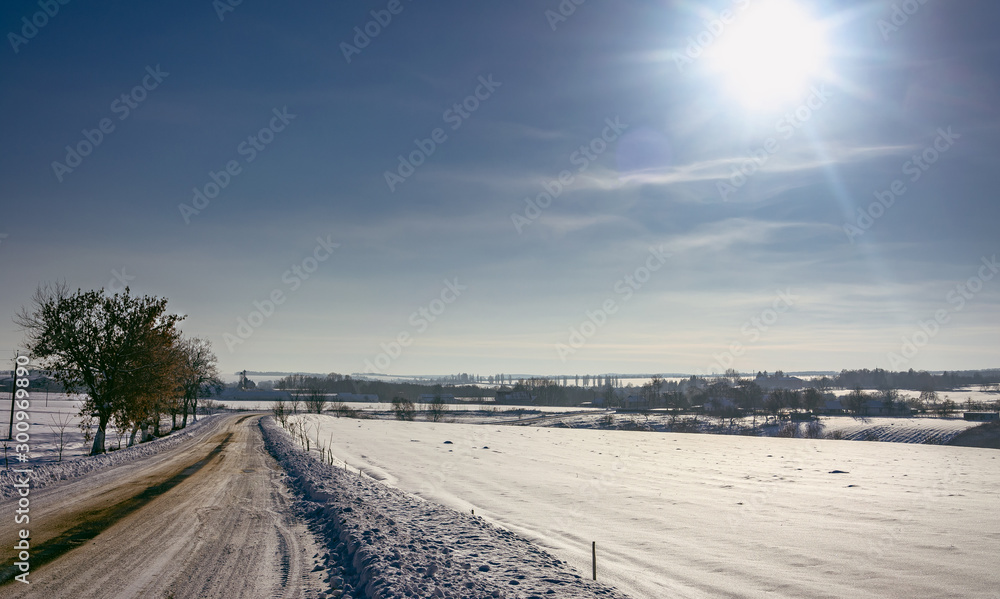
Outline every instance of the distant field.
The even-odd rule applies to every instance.
[[[848,416],[825,416],[818,419],[821,426],[820,433],[823,437],[838,436],[846,440],[942,444],[966,430],[981,423],[965,421],[961,418],[914,417],[910,418],[855,418]],[[669,429],[670,416],[663,414],[614,413],[611,417],[595,414],[580,414],[556,418],[547,418],[538,425],[552,427],[625,430],[664,432]],[[729,434],[750,434],[751,418],[737,419],[735,427],[719,426],[717,419],[701,416],[695,429],[686,432],[695,432]],[[755,436],[778,436],[781,428],[787,424],[773,425],[762,426]],[[807,423],[798,423],[797,437],[806,437]],[[688,423],[692,421],[692,416],[684,416]],[[758,417],[758,424],[763,423],[763,417]]]

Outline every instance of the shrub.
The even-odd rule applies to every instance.
[[[434,422],[438,422],[442,420],[447,409],[448,409],[445,400],[439,396],[436,396],[431,402],[428,407],[428,418]]]
[[[397,397],[392,400],[392,410],[397,420],[406,421],[413,421],[415,418],[415,408],[413,403],[411,400],[401,397]]]
[[[344,403],[339,401],[332,403],[329,411],[333,413],[336,417],[353,418],[357,419],[362,418],[361,411],[356,409],[351,408]]]
[[[776,435],[777,437],[792,438],[800,437],[799,423],[795,422],[787,422],[780,427]]]
[[[283,428],[287,428],[287,422],[288,414],[285,402],[280,398],[272,404],[272,413],[275,419]]]

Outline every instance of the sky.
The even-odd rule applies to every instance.
[[[996,179],[1000,156],[1000,39],[994,34],[1000,7],[989,1],[600,0],[296,2],[205,0],[162,3],[21,1],[2,3],[0,115],[7,143],[0,145],[0,352],[11,355],[24,341],[12,318],[40,285],[64,280],[71,288],[121,290],[167,298],[186,335],[210,339],[224,374],[239,370],[411,374],[537,374],[837,370],[851,368],[954,370],[1000,367],[1000,287]]]

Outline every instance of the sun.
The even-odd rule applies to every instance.
[[[763,0],[752,4],[742,12],[734,13],[728,24],[705,54],[711,73],[728,92],[750,109],[765,109],[779,106],[800,99],[826,71],[829,52],[824,24],[806,12],[798,3],[791,0]]]

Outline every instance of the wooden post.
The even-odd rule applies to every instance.
[[[593,580],[597,581],[597,575],[596,552],[596,541],[592,541],[592,553],[593,575]]]

